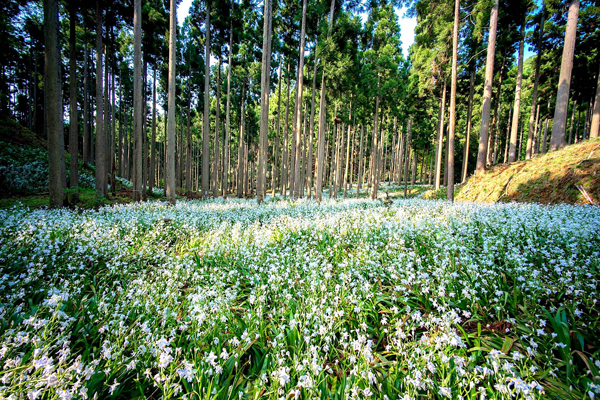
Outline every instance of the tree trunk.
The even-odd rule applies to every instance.
[[[82,155],[84,164],[89,165],[91,161],[91,156],[90,151],[91,147],[90,134],[89,124],[90,124],[89,101],[89,85],[88,78],[89,80],[88,63],[88,52],[87,43],[85,43],[84,58],[84,80],[83,84],[84,88],[84,92],[83,133],[83,150]],[[34,119],[35,122],[35,116]]]
[[[206,6],[205,29],[206,29],[205,58],[205,73],[204,96],[204,109],[203,126],[202,149],[202,158],[201,185],[202,197],[206,198],[208,196],[209,188],[210,160],[210,100],[209,96],[210,90],[210,5],[207,1]]]
[[[469,150],[470,144],[471,125],[472,113],[472,105],[473,101],[474,89],[475,71],[473,70],[470,75],[470,84],[469,99],[467,117],[467,126],[465,144],[463,159],[462,177],[461,181],[462,183],[466,182],[468,169]]]
[[[596,138],[599,136],[600,116],[600,71],[597,77],[597,84],[595,96],[593,112],[590,131],[590,138]]]
[[[289,134],[288,136],[289,128],[289,116],[290,94],[291,79],[290,70],[291,65],[288,59],[287,70],[287,74],[288,78],[287,85],[287,91],[286,110],[284,126],[283,132],[284,138],[284,142],[282,158],[283,158],[282,163],[283,170],[282,173],[282,194],[285,198],[287,195],[287,191],[289,183],[289,154],[288,150],[289,144]]]
[[[540,104],[538,104],[537,107],[535,124],[534,137],[533,151],[531,152],[534,154],[538,154],[539,152],[539,146],[540,142],[538,133],[539,121],[540,108]]]
[[[570,94],[570,85],[573,66],[574,52],[576,37],[576,32],[579,9],[579,0],[572,0],[569,7],[568,18],[566,29],[559,81],[552,131],[550,147],[550,151],[555,151],[565,146],[565,132],[569,98]]]
[[[155,63],[153,70],[153,95],[152,118],[151,146],[150,165],[150,170],[151,172],[149,178],[149,193],[152,193],[153,189],[155,185],[155,179],[156,157],[156,78],[157,66]]]
[[[512,109],[509,109],[509,114],[507,124],[507,129],[505,141],[505,148],[503,161],[505,164],[508,160],[508,153],[510,142],[510,131],[512,124],[511,125],[512,117]]]
[[[547,149],[547,135],[548,131],[549,119],[547,118],[546,117],[545,126],[542,142],[542,147],[541,151],[542,153],[546,153]]]
[[[536,61],[535,68],[535,80],[532,95],[532,100],[529,121],[529,129],[526,153],[526,160],[531,159],[533,154],[533,144],[535,127],[536,121],[536,110],[538,93],[538,89],[540,77],[540,71],[542,47],[542,43],[544,30],[544,17],[545,15],[543,7],[541,21],[539,27],[539,32]]]
[[[317,59],[315,59],[314,64],[312,85],[310,119],[309,123],[308,140],[307,169],[308,190],[307,197],[310,199],[313,195],[313,155],[314,149],[313,142],[314,128],[315,106],[316,79],[317,71]]]
[[[412,128],[412,115],[409,119],[408,129],[405,148],[404,173],[403,172],[404,182],[404,197],[406,198],[408,193],[407,189],[408,181],[408,172],[410,155]]]
[[[176,31],[177,27],[176,14],[176,0],[171,0],[170,5],[170,18],[169,41],[169,68],[168,91],[168,129],[166,171],[166,180],[165,189],[167,200],[174,205],[176,201],[175,172],[175,153],[176,107],[175,101],[176,89]]]
[[[96,197],[99,199],[106,197],[107,194],[105,189],[106,185],[105,166],[105,144],[106,140],[103,130],[103,94],[102,43],[102,17],[101,0],[96,0],[96,135],[95,158]]]
[[[437,138],[436,149],[436,163],[435,167],[434,188],[437,191],[440,187],[440,183],[442,163],[443,145],[444,122],[445,110],[446,86],[446,80],[444,80],[441,105],[439,115],[439,126]],[[406,149],[410,148],[408,141],[406,144]],[[407,177],[404,174],[404,180],[406,181]]]
[[[275,196],[276,190],[279,189],[282,183],[283,154],[283,147],[281,144],[280,134],[281,110],[281,87],[283,79],[283,57],[280,63],[278,83],[278,96],[277,108],[276,131],[276,149],[273,154],[273,163],[276,168],[274,168],[274,175],[273,196]],[[278,162],[279,156],[281,151],[281,162]]]
[[[569,135],[568,139],[567,144],[572,144],[573,142],[573,136],[572,138],[573,133],[573,129],[575,121],[575,114],[577,106],[577,100],[575,100],[573,104],[572,111],[572,115],[569,130]]]
[[[230,101],[231,83],[232,61],[232,46],[233,30],[232,23],[230,20],[229,43],[228,65],[227,82],[226,114],[225,129],[226,135],[225,142],[226,150],[224,158],[223,180],[222,195],[226,199],[228,190],[228,182],[230,163],[230,151],[231,147],[230,138]]]
[[[447,200],[454,201],[454,154],[456,122],[456,104],[457,56],[458,36],[459,14],[459,0],[455,0],[454,24],[453,37],[453,51],[452,66],[451,89],[450,99],[449,122],[448,152],[447,157],[447,174],[448,178],[447,187]]]
[[[320,97],[319,118],[318,147],[317,170],[317,176],[315,192],[316,199],[319,203],[322,199],[323,160],[325,152],[325,139],[324,132],[326,120],[325,109],[326,105],[325,98],[326,94],[325,87],[325,74],[324,74],[326,63],[325,57],[322,62],[322,68],[323,72],[322,77]],[[335,6],[335,0],[331,1],[328,23],[328,38],[330,37],[333,26],[333,17]]]
[[[115,95],[116,97],[115,75],[113,71],[111,78],[111,119],[112,123],[111,128],[111,151],[110,155],[111,175],[111,188],[113,196],[117,195],[116,194],[116,130],[116,121],[115,116],[116,102]]]
[[[301,163],[301,143],[302,139],[301,135],[302,129],[302,110],[304,67],[305,35],[306,29],[306,20],[307,0],[303,0],[302,17],[300,40],[299,57],[297,78],[296,91],[295,113],[294,134],[294,143],[295,147],[291,150],[295,152],[294,161],[294,172],[291,178],[293,193],[291,196],[295,199],[299,199],[302,184],[301,181],[300,167]]]
[[[135,173],[133,178],[133,195],[134,201],[142,201],[142,187],[143,183],[142,170],[142,153],[143,149],[142,136],[143,127],[142,82],[141,35],[142,9],[141,0],[134,0],[134,94],[134,165]]]
[[[374,150],[373,165],[373,173],[372,175],[374,179],[372,183],[373,185],[371,191],[371,199],[373,200],[377,199],[377,193],[379,186],[379,182],[377,179],[377,171],[379,167],[378,152],[379,145],[378,140],[378,123],[379,101],[379,89],[381,76],[379,73],[378,75],[377,92],[376,96],[373,129],[374,141],[373,152]]]
[[[70,155],[70,187],[74,188],[78,186],[78,126],[77,103],[77,89],[76,66],[76,7],[74,1],[70,5],[70,47],[69,51],[70,59],[70,93],[69,97],[70,101],[69,151]]]
[[[61,154],[64,150],[63,133],[63,118],[61,84],[61,79],[59,71],[59,59],[60,55],[59,42],[59,9],[57,0],[44,0],[44,29],[45,49],[44,92],[46,129],[48,142],[49,164],[49,203],[51,207],[58,207],[63,205],[63,197],[62,158]]]
[[[510,139],[508,163],[518,160],[517,151],[517,145],[519,122],[520,112],[521,92],[523,68],[524,47],[525,35],[525,21],[523,16],[521,27],[521,37],[519,45],[518,66],[513,112],[513,116]]]
[[[325,75],[323,70],[320,95],[319,118],[317,145],[317,156],[315,194],[315,198],[319,203],[322,199],[322,187],[324,166],[325,144],[325,122],[326,118],[325,111]]]
[[[491,106],[491,100],[493,80],[493,76],[495,49],[498,14],[498,0],[495,0],[491,13],[487,52],[485,79],[482,110],[480,137],[476,169],[476,173],[480,173],[484,171],[486,166],[488,147],[489,122]]]
[[[236,193],[238,198],[242,198],[244,194],[244,156],[245,148],[244,139],[245,117],[245,113],[244,109],[245,103],[245,88],[246,90],[245,81],[242,84],[242,97],[240,115],[240,132],[238,142],[238,166],[237,170],[238,174],[237,180]]]
[[[270,52],[271,30],[271,13],[272,11],[271,0],[265,0],[264,4],[263,45],[262,52],[263,50],[261,65],[261,92],[259,146],[257,180],[257,200],[258,204],[262,203],[266,192],[266,174],[268,141],[269,115],[269,96],[271,56]]]
[[[363,177],[363,172],[364,166],[363,162],[364,156],[364,126],[365,125],[361,124],[361,132],[360,143],[358,163],[357,189],[357,198],[359,197],[362,185]]]

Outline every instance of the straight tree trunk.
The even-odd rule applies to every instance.
[[[288,60],[287,69],[287,74],[288,78],[287,85],[287,91],[286,110],[283,134],[284,136],[284,144],[282,158],[283,158],[282,163],[283,168],[282,175],[282,194],[285,198],[287,195],[287,190],[289,186],[289,154],[288,150],[289,144],[289,134],[288,136],[289,128],[289,116],[290,94],[291,79],[290,68],[291,66]]]
[[[312,84],[311,101],[310,119],[309,123],[308,140],[307,168],[307,180],[308,188],[307,197],[310,199],[313,195],[313,155],[314,149],[313,142],[314,128],[315,106],[316,79],[317,71],[317,67],[318,63],[316,58],[314,64]]]
[[[245,117],[245,113],[244,109],[245,103],[245,88],[246,90],[245,81],[242,84],[242,97],[240,115],[240,132],[238,142],[238,166],[237,170],[238,174],[237,179],[236,193],[238,198],[242,198],[244,194],[244,156],[245,148],[244,139]]]
[[[470,75],[470,83],[469,100],[467,116],[467,126],[465,144],[463,159],[462,177],[461,181],[462,183],[466,182],[468,169],[468,165],[469,153],[472,116],[473,105],[474,85],[475,75],[475,71],[473,70]]]
[[[273,196],[275,196],[276,190],[280,188],[282,183],[283,154],[283,147],[281,144],[280,136],[281,108],[281,87],[283,79],[283,58],[282,58],[279,69],[278,86],[277,118],[276,121],[276,149],[273,154],[273,163],[276,167],[274,170],[274,175]],[[278,162],[279,156],[281,152],[281,162]]]
[[[207,198],[209,191],[210,161],[210,100],[209,96],[210,88],[210,5],[207,1],[206,6],[205,28],[206,26],[205,55],[205,73],[204,96],[203,138],[202,141],[202,158],[201,185],[202,197]]]
[[[167,200],[174,205],[176,201],[175,172],[175,142],[176,118],[175,111],[176,106],[175,102],[176,82],[176,31],[177,27],[176,14],[176,10],[177,4],[176,0],[171,0],[170,5],[170,18],[169,41],[169,69],[168,92],[168,102],[167,129],[168,133],[167,144],[166,171],[166,178],[165,189]]]
[[[437,138],[436,149],[436,163],[435,167],[434,188],[437,191],[440,187],[440,183],[442,163],[443,145],[444,122],[445,110],[446,86],[446,80],[444,80],[442,98],[439,115],[439,126]],[[406,149],[410,148],[408,141],[406,144]],[[406,181],[406,174],[403,179]]]
[[[326,148],[325,139],[325,121],[326,117],[325,112],[325,75],[323,70],[322,77],[320,96],[319,119],[317,146],[317,160],[316,171],[315,198],[319,203],[322,199],[322,187],[324,167],[325,146]]]
[[[409,119],[408,129],[405,150],[406,148],[406,153],[404,163],[404,197],[406,198],[408,193],[407,189],[408,179],[408,172],[410,157],[410,146],[412,131],[412,115]]]
[[[111,174],[111,187],[113,196],[117,195],[116,194],[116,133],[116,120],[115,116],[116,104],[116,98],[115,100],[116,93],[115,76],[114,71],[110,79],[112,80],[111,87],[111,119],[112,123],[111,128],[111,152],[110,156]]]
[[[84,58],[84,80],[83,84],[84,88],[84,92],[83,133],[83,160],[84,164],[89,165],[91,161],[91,156],[90,151],[91,147],[90,132],[90,122],[89,99],[89,86],[88,57],[89,57],[87,43],[85,43]]]
[[[448,178],[447,187],[447,199],[454,202],[454,154],[456,122],[456,105],[457,55],[459,19],[459,0],[455,0],[454,24],[453,37],[453,47],[452,70],[450,102],[449,118],[450,120],[448,143],[447,166],[447,174]]]
[[[570,85],[573,66],[574,52],[576,37],[576,31],[580,4],[579,0],[572,0],[569,7],[568,18],[566,29],[559,81],[559,86],[557,92],[556,103],[550,145],[550,151],[555,151],[565,146],[565,133],[569,99],[570,93]]]
[[[593,113],[591,123],[590,134],[590,138],[596,138],[599,136],[600,116],[600,71],[597,77],[597,84],[594,103]]]
[[[153,72],[153,96],[152,119],[151,146],[150,165],[150,169],[151,173],[149,178],[149,193],[152,193],[153,189],[155,185],[155,174],[154,172],[157,164],[156,161],[156,79],[157,65],[154,65]]]
[[[319,119],[318,146],[317,169],[317,175],[315,192],[316,200],[321,203],[322,197],[323,162],[325,151],[325,132],[324,132],[326,121],[325,109],[326,105],[325,98],[326,94],[325,75],[324,73],[327,59],[323,58],[322,63],[322,78],[320,96]],[[335,6],[335,0],[331,1],[328,23],[328,38],[330,37],[333,26],[333,17]]]
[[[304,67],[305,34],[306,30],[306,20],[307,0],[303,0],[302,18],[300,40],[298,71],[298,76],[296,88],[295,119],[295,150],[295,160],[293,180],[293,186],[294,190],[293,195],[294,200],[299,198],[302,184],[300,180],[301,176],[300,172],[301,156],[301,150],[302,114],[302,110]]]
[[[498,0],[495,0],[491,13],[487,52],[485,78],[482,111],[480,137],[476,169],[476,173],[482,173],[486,167],[488,148],[489,122],[491,106],[491,100],[493,80],[493,76],[495,49],[498,15]]]
[[[517,152],[517,144],[520,112],[521,92],[523,69],[524,46],[525,36],[525,21],[523,16],[521,27],[521,36],[519,45],[518,68],[513,111],[513,117],[511,130],[508,162],[514,162],[518,159]]]
[[[228,66],[227,80],[226,111],[225,131],[226,135],[225,142],[226,150],[224,158],[223,178],[222,195],[225,199],[227,197],[228,185],[228,180],[230,164],[230,152],[231,148],[230,137],[230,101],[231,83],[232,61],[232,46],[233,30],[232,23],[230,20],[229,43]]]
[[[507,125],[507,129],[505,141],[505,148],[503,161],[505,164],[508,160],[508,153],[510,142],[510,131],[512,124],[511,125],[512,117],[512,109],[509,109],[509,113]]]
[[[266,174],[268,141],[269,115],[269,96],[271,56],[270,52],[271,30],[271,0],[265,0],[263,16],[264,21],[263,26],[263,42],[261,68],[261,101],[259,141],[258,167],[257,174],[257,203],[261,204],[266,193]]]
[[[46,129],[48,142],[49,164],[49,203],[51,207],[59,207],[63,205],[63,197],[62,158],[61,154],[64,150],[63,133],[63,118],[61,84],[61,79],[59,71],[59,59],[60,55],[59,42],[59,9],[57,0],[44,0],[44,29],[45,49],[44,92]]]
[[[357,189],[357,198],[359,197],[362,185],[364,164],[363,165],[364,153],[364,124],[361,124],[361,130],[360,143],[358,163]]]
[[[573,142],[572,143],[573,136],[572,138],[573,133],[573,129],[575,121],[575,114],[577,106],[577,100],[575,100],[573,104],[572,111],[572,115],[569,130],[569,135],[568,139],[567,144],[572,144]]]
[[[533,149],[532,153],[534,154],[538,154],[539,152],[539,147],[540,141],[538,131],[539,124],[540,104],[538,104],[537,107],[535,124],[534,139]]]
[[[78,125],[77,102],[77,89],[76,66],[76,6],[73,1],[70,5],[70,63],[70,93],[69,97],[70,101],[69,142],[70,164],[70,187],[74,188],[78,186]]]
[[[104,112],[103,107],[103,92],[102,45],[102,15],[101,0],[96,0],[96,135],[95,158],[96,197],[99,199],[106,197],[107,193],[106,188],[105,153],[106,140],[103,129],[103,116]]]
[[[544,31],[544,23],[545,17],[544,9],[542,9],[542,15],[539,27],[538,46],[537,45],[538,52],[536,57],[535,72],[535,80],[532,95],[532,100],[529,121],[529,129],[526,153],[526,160],[531,159],[533,154],[533,143],[535,126],[536,110],[538,93],[538,89],[540,77],[540,71],[542,47],[542,43]]]
[[[373,128],[373,133],[375,140],[373,150],[375,151],[375,155],[373,159],[373,170],[375,173],[371,175],[375,178],[372,183],[373,185],[371,191],[371,199],[373,200],[377,199],[377,194],[379,186],[379,183],[377,179],[377,171],[379,167],[378,152],[379,145],[378,140],[378,123],[379,101],[379,90],[381,75],[378,73],[377,94],[376,93],[375,107],[374,119]]]
[[[547,149],[547,135],[548,131],[549,119],[547,118],[546,117],[545,126],[542,142],[542,147],[541,151],[542,153],[546,153]]]
[[[142,11],[141,0],[134,0],[134,161],[135,169],[133,195],[134,201],[142,201],[142,187],[143,183],[142,168],[142,153],[143,149],[142,136],[143,127],[142,82],[141,35],[141,27]]]

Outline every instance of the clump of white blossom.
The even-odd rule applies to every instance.
[[[14,208],[0,212],[0,399],[141,397],[247,399],[334,398],[361,399],[478,398],[578,398],[600,396],[598,302],[600,266],[600,208],[591,206],[485,205],[409,200],[386,203],[366,200],[291,201],[270,199],[258,207],[255,201],[218,199],[213,201],[179,201],[175,207],[161,202],[121,205],[85,211]]]

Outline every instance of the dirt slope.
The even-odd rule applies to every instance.
[[[589,204],[590,200],[596,204],[600,204],[600,138],[568,146],[562,150],[537,156],[531,160],[499,165],[487,171],[483,174],[472,176],[465,185],[460,188],[455,197],[456,201],[495,202],[500,201],[535,202],[549,204],[565,203],[576,204]]]

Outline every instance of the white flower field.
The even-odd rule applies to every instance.
[[[259,207],[254,200],[181,201],[175,206],[154,202],[107,207],[96,210],[30,210],[21,206],[0,212],[0,398],[16,399],[125,398],[267,399],[416,399],[593,398],[600,395],[600,303],[600,207],[587,206],[489,205],[400,199],[391,203],[363,200],[331,200],[321,203],[270,199]]]

